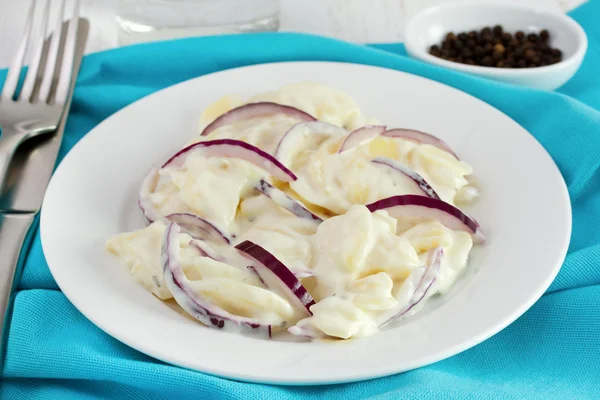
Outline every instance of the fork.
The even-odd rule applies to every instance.
[[[22,254],[33,235],[32,226],[42,203],[42,198],[57,156],[75,80],[89,28],[87,21],[78,17],[78,0],[73,1],[72,18],[64,24],[65,0],[61,0],[56,27],[47,33],[51,0],[46,0],[41,14],[40,33],[35,40],[37,45],[24,81],[20,82],[21,71],[32,35],[36,5],[41,0],[33,0],[30,7],[24,36],[0,94],[0,125],[4,129],[0,138],[0,190],[14,154],[19,156],[13,166],[20,167],[10,172],[25,172],[28,179],[15,185],[19,189],[28,188],[26,200],[17,203],[7,202],[12,206],[8,209],[0,209],[0,329],[0,372],[2,368],[10,321],[10,310],[23,265]],[[47,141],[34,144],[27,156],[27,163],[23,164],[23,152],[16,151],[19,145],[31,138],[49,132],[55,133]],[[26,199],[20,195],[20,200]]]
[[[79,0],[74,0],[72,7],[72,14],[66,35],[62,39],[60,34],[65,13],[65,0],[61,0],[57,21],[45,55],[45,47],[51,0],[46,0],[42,11],[40,32],[30,65],[20,90],[19,86],[22,69],[31,39],[36,7],[39,0],[32,0],[29,10],[24,35],[12,64],[9,69],[0,96],[0,126],[3,130],[0,139],[0,190],[6,177],[12,159],[19,146],[28,139],[55,131],[60,121],[70,88],[78,26]],[[61,41],[65,42],[61,52]]]

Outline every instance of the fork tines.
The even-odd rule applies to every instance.
[[[51,0],[32,0],[29,10],[23,38],[20,44],[13,62],[9,69],[0,97],[0,102],[15,100],[29,102],[42,102],[50,104],[64,104],[68,95],[74,59],[77,34],[79,7],[79,0],[73,0],[71,4],[67,22],[62,22],[65,18],[66,0],[60,0],[59,9],[54,29],[47,32]],[[33,45],[33,52],[30,57],[29,69],[19,90],[22,69],[24,65],[30,44]],[[31,35],[35,27],[40,27],[36,35]],[[62,24],[68,24],[65,32]],[[41,15],[37,10],[42,10]]]

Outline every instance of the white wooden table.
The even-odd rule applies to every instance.
[[[305,32],[329,36],[359,43],[381,43],[402,41],[405,21],[418,10],[436,4],[453,0],[282,0],[281,17],[281,31]],[[82,14],[90,20],[91,29],[86,52],[93,52],[118,46],[115,18],[119,0],[82,0]],[[21,36],[29,1],[25,0],[0,0],[0,69],[8,66]],[[566,12],[587,0],[499,0],[531,4],[538,7],[559,12]],[[482,1],[500,1],[498,0],[478,0]]]

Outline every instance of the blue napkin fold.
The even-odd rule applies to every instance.
[[[157,361],[126,346],[102,332],[78,312],[59,290],[47,267],[37,231],[30,248],[15,304],[0,388],[0,399],[245,399],[288,399],[303,398],[351,399],[444,398],[477,399],[600,399],[600,235],[600,84],[600,30],[596,20],[600,12],[600,2],[593,1],[572,12],[572,16],[582,24],[589,37],[589,49],[583,65],[576,76],[556,92],[545,92],[498,83],[427,65],[407,58],[401,45],[360,46],[321,37],[297,34],[253,34],[197,38],[133,46],[86,56],[82,65],[60,155],[64,156],[82,136],[115,111],[146,95],[173,84],[211,72],[247,65],[277,61],[318,60],[342,61],[382,66],[428,77],[470,93],[505,112],[532,133],[551,154],[567,182],[573,209],[573,232],[569,253],[561,271],[549,290],[528,312],[499,334],[466,352],[429,366],[405,373],[365,382],[315,387],[280,387],[231,381],[179,368]]]

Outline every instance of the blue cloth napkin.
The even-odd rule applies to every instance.
[[[365,382],[315,387],[281,387],[235,382],[167,365],[129,348],[102,332],[78,312],[59,290],[48,269],[37,232],[30,248],[14,309],[0,391],[1,399],[224,399],[289,399],[302,398],[353,399],[357,398],[390,399],[404,398],[509,399],[600,399],[600,158],[600,46],[600,30],[596,20],[600,12],[600,2],[595,1],[581,7],[572,13],[589,35],[589,50],[583,65],[575,78],[556,92],[545,92],[493,82],[434,67],[406,58],[402,45],[361,46],[320,37],[296,34],[264,34],[197,38],[135,46],[91,55],[84,59],[67,126],[61,157],[87,132],[114,112],[144,96],[175,83],[215,71],[258,63],[298,60],[331,60],[382,66],[428,77],[468,92],[498,108],[520,123],[540,141],[557,163],[568,185],[573,207],[573,234],[568,256],[560,273],[548,291],[528,312],[499,334],[466,352],[429,366],[405,373]]]

